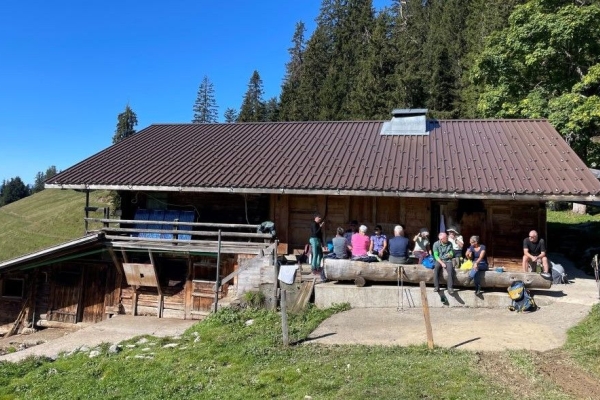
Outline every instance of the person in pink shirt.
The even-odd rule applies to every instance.
[[[364,257],[368,256],[368,252],[370,244],[370,239],[366,233],[368,228],[364,225],[360,225],[358,233],[353,234],[351,239],[352,251],[352,257]]]

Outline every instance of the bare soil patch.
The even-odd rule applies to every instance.
[[[538,379],[530,377],[523,373],[510,358],[510,354],[505,352],[478,352],[478,367],[480,371],[501,386],[509,388],[516,398],[538,398],[542,392],[540,386],[550,383],[556,386],[559,391],[577,399],[600,399],[600,380],[596,377],[591,375],[580,367],[563,351],[559,349],[549,351],[529,353],[535,365],[535,374]]]

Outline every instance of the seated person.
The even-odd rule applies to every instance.
[[[358,233],[358,229],[359,225],[357,220],[352,220],[349,225],[349,228],[345,231],[344,236],[348,242],[349,243],[351,243],[352,237],[353,234]]]
[[[469,273],[469,280],[474,280],[475,284],[476,294],[481,294],[481,275],[480,271],[488,271],[488,265],[486,251],[486,246],[480,243],[480,237],[475,235],[470,237],[470,246],[466,252],[466,257],[473,261],[473,266]]]
[[[344,229],[340,227],[337,228],[337,233],[336,237],[332,239],[333,248],[332,252],[328,256],[329,258],[346,259],[348,258],[348,255],[351,249],[351,247],[347,240],[344,236]]]
[[[402,225],[397,225],[394,229],[394,237],[389,240],[389,262],[396,264],[404,264],[408,263],[408,250],[409,240],[404,235],[404,231]]]
[[[462,255],[462,251],[464,244],[463,238],[457,230],[456,228],[451,227],[447,229],[448,237],[448,241],[452,243],[453,250],[454,254],[454,258],[453,261],[455,268],[458,268],[460,264],[460,258]]]
[[[523,253],[524,251],[522,266],[524,272],[529,272],[529,266],[531,263],[533,271],[537,264],[541,263],[543,267],[543,271],[542,276],[547,279],[551,278],[551,274],[549,272],[549,266],[548,259],[546,255],[546,248],[544,239],[540,238],[535,230],[532,230],[527,238],[524,239],[523,244]]]
[[[447,273],[447,287],[449,295],[454,293],[453,286],[454,267],[452,262],[453,256],[452,244],[448,240],[448,234],[442,231],[438,236],[439,240],[434,243],[433,248],[434,257],[436,261],[434,269],[434,291],[436,292],[440,291],[440,277],[443,273],[443,269],[446,269]]]
[[[430,254],[430,248],[429,233],[427,228],[422,228],[419,234],[415,236],[413,240],[415,244],[413,251],[413,255],[418,258],[418,263],[421,264],[424,258]]]
[[[352,235],[351,248],[351,253],[353,258],[359,258],[368,257],[368,252],[370,244],[370,240],[366,233],[368,228],[364,225],[360,225],[358,232]]]
[[[383,259],[386,252],[388,244],[386,235],[382,233],[382,229],[381,225],[376,225],[374,231],[375,234],[370,237],[369,254],[375,255],[381,259]]]

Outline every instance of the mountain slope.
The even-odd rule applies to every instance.
[[[84,221],[85,193],[68,190],[47,189],[8,205],[0,208],[0,261],[6,260],[36,251],[83,236],[85,232]],[[110,199],[107,191],[96,191],[90,193],[90,206],[108,207]],[[102,217],[99,213],[91,213],[89,217]],[[90,224],[90,228],[98,227],[96,226]]]

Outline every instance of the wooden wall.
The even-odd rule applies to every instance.
[[[361,224],[366,225],[371,234],[376,224],[382,225],[384,233],[388,235],[393,235],[393,228],[398,224],[403,225],[409,237],[417,233],[421,228],[430,226],[431,220],[431,200],[421,198],[370,197],[273,195],[271,199],[272,218],[276,224],[277,235],[280,241],[288,244],[289,253],[294,249],[302,249],[307,242],[310,235],[310,226],[314,213],[318,212],[326,216],[326,221],[324,235],[325,239],[334,237],[337,227],[348,228],[349,221],[356,220]]]

